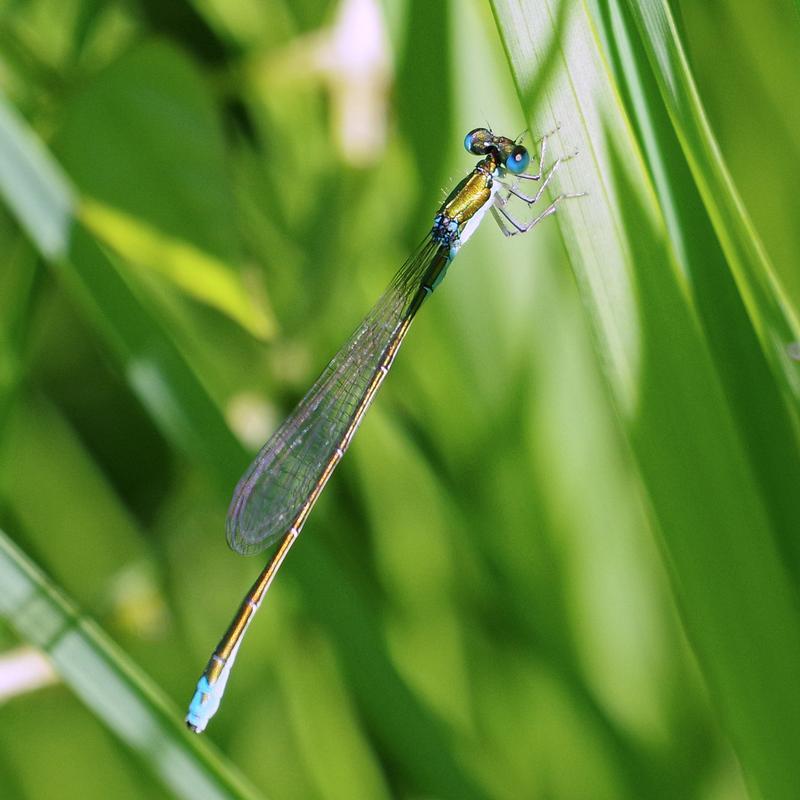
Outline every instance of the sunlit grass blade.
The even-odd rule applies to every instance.
[[[76,201],[68,182],[35,137],[29,136],[24,123],[10,106],[0,100],[0,189],[7,204],[13,211],[19,223],[45,256],[56,257],[65,254]]]
[[[667,0],[647,0],[643,2],[628,2],[628,6],[638,26],[666,107],[741,294],[777,379],[796,402],[800,394],[800,366],[788,356],[787,347],[800,337],[800,322],[777,281],[773,268],[729,174],[703,108]]]
[[[88,619],[80,613],[10,540],[4,532],[0,530],[0,615],[21,637],[45,652],[63,681],[108,728],[139,756],[144,764],[178,798],[254,798],[262,796],[229,766],[224,764],[209,746],[186,735],[180,717],[156,687],[131,666],[129,659]]]
[[[26,135],[24,125],[10,106],[0,104],[0,180],[6,200],[28,233],[46,255],[53,257],[65,254],[71,228],[79,220],[90,228],[98,240],[108,243],[126,258],[120,268],[151,272],[170,282],[181,291],[227,315],[258,338],[268,338],[274,331],[275,323],[262,298],[248,289],[232,266],[213,252],[184,241],[173,233],[157,230],[150,218],[139,218],[94,199],[81,198],[69,180],[48,158],[40,143]],[[221,148],[207,143],[201,153],[192,154],[214,176],[210,163],[222,161]],[[108,181],[107,170],[94,164],[91,156],[77,163],[90,173],[97,175],[97,189],[102,192]],[[179,58],[164,48],[158,48],[160,64],[165,73],[178,72],[175,65],[184,66]],[[197,129],[208,122],[187,99],[188,108],[174,109],[173,114],[185,113]],[[172,199],[163,192],[151,192],[159,201],[149,203],[152,218]],[[120,160],[132,174],[138,169],[138,184],[146,183],[143,170],[133,156]],[[135,75],[122,70],[116,89],[132,84]],[[175,81],[191,95],[191,77],[181,73]],[[107,119],[111,114],[98,113],[96,104],[89,103],[90,110],[100,119]],[[169,119],[159,125],[151,123],[157,134],[175,120]],[[223,225],[196,224],[201,231],[218,228]],[[200,202],[195,215],[211,215]],[[143,139],[140,130],[126,131],[132,142],[136,135]],[[141,113],[142,118],[160,120],[162,115],[151,116]],[[207,235],[209,248],[214,244],[213,237]]]
[[[220,260],[187,242],[163,234],[144,221],[98,202],[86,199],[80,203],[79,217],[99,240],[108,244],[129,263],[164,277],[188,295],[222,311],[257,338],[267,339],[274,333],[275,321],[266,311],[263,303],[256,302],[239,278]]]
[[[574,3],[562,43],[562,77],[545,96],[543,115],[532,127],[542,129],[559,120],[562,153],[577,145],[581,155],[565,166],[561,191],[588,190],[589,197],[563,206],[558,215],[567,250],[594,332],[609,391],[641,476],[685,625],[712,695],[752,783],[768,797],[792,797],[800,736],[800,636],[796,617],[797,598],[779,548],[781,520],[762,493],[739,427],[744,420],[733,412],[694,309],[649,178],[587,7]],[[558,4],[494,0],[494,10],[521,98],[526,97],[549,39]],[[771,278],[764,271],[752,279],[761,287]],[[730,325],[742,325],[741,316],[730,314]],[[751,254],[752,241],[741,245]]]
[[[739,289],[663,102],[660,91],[636,26],[623,3],[611,2],[599,20],[611,48],[610,61],[621,94],[627,104],[654,183],[671,242],[690,283],[692,300],[716,369],[726,393],[726,398],[749,456],[753,473],[764,498],[789,569],[800,579],[800,543],[794,532],[800,528],[800,507],[794,487],[800,484],[800,457],[791,401],[787,404],[783,381],[777,380]]]

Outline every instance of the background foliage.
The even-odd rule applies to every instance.
[[[353,2],[221,0],[170,3],[15,0],[0,6],[0,240],[0,615],[0,781],[5,797],[392,797],[791,798],[800,761],[800,672],[797,402],[798,225],[800,16],[794,3],[676,2]],[[224,547],[224,516],[232,488],[253,452],[308,387],[423,233],[440,198],[472,164],[459,145],[465,131],[486,123],[507,134],[551,131],[550,157],[580,151],[559,173],[558,191],[588,190],[532,235],[506,241],[490,223],[482,226],[420,316],[378,399],[249,632],[221,710],[202,739],[185,733],[181,719],[200,670],[263,559],[239,559]]]

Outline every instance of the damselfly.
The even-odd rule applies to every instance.
[[[576,194],[560,194],[543,211],[526,222],[519,222],[507,208],[511,195],[530,207],[538,201],[564,159],[557,159],[545,173],[543,169],[548,137],[541,140],[536,174],[525,173],[531,159],[528,150],[520,143],[481,127],[465,135],[466,151],[482,158],[471,172],[457,185],[436,213],[431,231],[395,276],[384,294],[288,418],[265,444],[235,489],[227,519],[228,544],[240,554],[252,554],[280,541],[275,552],[244,599],[232,623],[215,650],[198,683],[185,722],[197,734],[203,731],[219,706],[233,664],[246,631],[277,572],[332,473],[346,451],[366,411],[389,370],[417,311],[443,278],[451,262],[489,209],[506,237],[526,232],[555,211],[560,202]],[[524,181],[540,182],[533,195],[520,191]]]

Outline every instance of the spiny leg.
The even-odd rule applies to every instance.
[[[541,140],[541,146],[539,150],[538,168],[536,173],[528,175],[524,173],[518,176],[518,179],[523,178],[537,181],[541,178],[547,149],[548,134],[545,134]]]
[[[560,128],[560,122],[555,127],[541,136],[534,144],[540,145],[539,149],[538,168],[536,173],[526,174],[521,174],[517,176],[515,187],[520,179],[537,181],[541,178],[547,149],[547,144],[549,137],[555,134]],[[517,139],[521,142],[522,135]]]
[[[540,153],[537,173],[531,175],[523,174],[515,176],[515,180],[511,183],[499,178],[495,179],[508,193],[504,199],[506,202],[512,194],[513,195],[531,204],[536,200],[520,192],[518,187],[520,178],[523,178],[537,181],[541,178],[543,170],[543,163],[546,151],[546,134],[542,140],[543,144]],[[539,198],[542,189],[549,179],[549,174],[543,185],[534,197]],[[557,167],[558,161],[549,172],[551,173]]]
[[[540,146],[539,150],[538,167],[536,173],[528,174],[525,173],[515,176],[514,182],[510,184],[500,181],[509,194],[505,197],[506,201],[511,194],[531,204],[536,200],[519,192],[519,183],[521,179],[537,181],[540,180],[544,171],[544,165],[547,149],[547,143],[550,136],[559,131],[561,126],[558,122],[555,127],[541,136],[535,143]],[[561,157],[560,162],[568,160],[578,154],[577,150],[572,155],[566,158]],[[521,142],[525,132],[517,138],[517,142]],[[541,190],[535,195],[536,199],[540,196]]]
[[[499,200],[490,209],[503,234],[507,237],[515,236],[520,233],[526,233],[544,219],[549,216],[555,213],[560,202],[566,199],[575,198],[585,196],[586,193],[572,193],[560,195],[554,199],[552,203],[541,213],[529,222],[525,224],[518,222],[505,208],[505,202]],[[507,221],[514,229],[509,228],[506,224]]]
[[[492,205],[490,210],[495,221],[501,231],[506,238],[511,237],[517,234],[518,230],[513,230],[508,227],[503,218],[498,211],[495,205]]]
[[[505,189],[507,189],[509,194],[512,194],[521,199],[525,199],[525,195],[519,193],[519,182],[521,177],[528,181],[538,181],[542,176],[544,169],[544,158],[547,151],[547,137],[556,131],[551,131],[543,136],[539,140],[542,144],[539,154],[539,163],[536,172],[530,175],[523,173],[515,177],[514,183],[510,184],[500,181]]]
[[[536,173],[528,174],[522,174],[515,176],[515,180],[513,184],[513,189],[516,190],[521,179],[537,181],[541,178],[543,171],[543,167],[547,150],[547,145],[548,137],[555,133],[560,128],[560,124],[557,127],[542,135],[536,144],[542,144],[539,150],[538,167]],[[522,141],[525,131],[516,140],[518,143]],[[509,185],[503,184],[507,188],[511,189]]]
[[[565,157],[559,157],[545,174],[543,166],[547,149],[547,138],[561,128],[559,123],[554,130],[546,133],[540,139],[541,145],[537,172],[533,174],[521,174],[516,176],[513,184],[500,179],[496,179],[506,191],[505,195],[498,193],[490,209],[494,218],[504,235],[508,237],[527,232],[544,219],[554,213],[562,200],[585,196],[586,192],[574,193],[566,193],[556,197],[546,209],[531,221],[524,225],[516,220],[506,209],[509,200],[512,195],[520,199],[531,207],[539,200],[560,165],[578,155],[578,150]],[[533,196],[529,196],[519,191],[518,187],[520,179],[539,181],[544,174],[544,179]]]
[[[537,145],[545,139],[551,137],[556,133],[561,130],[561,122],[556,122],[555,126],[540,136],[539,139],[535,140],[535,144]]]
[[[545,176],[544,180],[537,190],[534,196],[531,197],[522,193],[517,189],[515,184],[508,184],[501,179],[497,179],[500,184],[508,191],[509,195],[513,195],[531,206],[536,203],[539,199],[555,173],[565,159],[559,158],[554,163]],[[508,201],[508,197],[499,200],[503,205]]]

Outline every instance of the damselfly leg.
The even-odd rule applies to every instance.
[[[491,211],[494,218],[504,235],[508,237],[527,232],[544,219],[554,213],[562,200],[584,196],[586,193],[564,193],[555,198],[546,209],[526,223],[519,222],[510,212],[507,207],[511,196],[518,198],[530,208],[537,203],[561,165],[577,155],[577,151],[565,157],[559,157],[545,173],[543,165],[547,148],[548,133],[541,138],[540,150],[537,173],[523,173],[515,176],[513,183],[502,179],[497,180],[505,189],[505,194],[498,193],[494,196]],[[531,196],[519,191],[519,180],[539,181],[545,175],[535,194]]]

